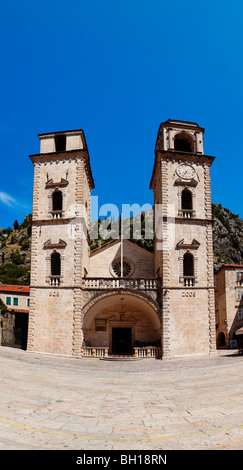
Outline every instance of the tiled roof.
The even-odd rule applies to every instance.
[[[241,264],[226,264],[222,267],[230,267],[243,268],[243,265]]]
[[[234,268],[241,268],[241,269],[243,268],[243,264],[224,264],[226,265],[222,265],[219,269],[218,272],[223,269]]]
[[[12,285],[0,284],[0,292],[6,292],[21,293],[25,293],[29,294],[30,290],[30,287],[28,286],[22,286]]]

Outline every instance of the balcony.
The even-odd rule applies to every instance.
[[[53,287],[59,287],[61,282],[61,276],[55,275],[51,275],[50,278],[50,286]]]
[[[157,278],[141,279],[143,278],[101,278],[95,277],[97,278],[87,278],[83,279],[83,288],[89,290],[105,290],[120,289],[137,290],[156,291],[160,284],[160,280]]]
[[[195,277],[193,276],[184,276],[184,286],[187,287],[193,287],[195,283]]]
[[[51,215],[53,219],[61,219],[63,215],[63,211],[61,210],[54,210],[56,211],[51,211]]]
[[[183,218],[191,218],[195,217],[195,212],[192,210],[186,209],[182,209],[182,214]]]

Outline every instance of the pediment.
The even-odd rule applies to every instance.
[[[48,249],[61,248],[65,248],[67,244],[66,242],[61,239],[60,238],[58,243],[52,243],[50,239],[48,240],[44,243],[44,244],[43,248]]]
[[[193,177],[191,180],[180,178],[179,178],[175,180],[174,184],[179,185],[191,187],[193,187],[197,186],[198,182],[199,181],[196,181]]]
[[[184,243],[184,239],[183,239],[177,243],[176,248],[179,249],[198,249],[200,245],[200,243],[195,239],[193,239],[191,243]]]
[[[54,182],[53,179],[49,179],[46,183],[46,188],[47,188],[64,187],[68,185],[68,181],[66,179],[62,178],[61,177],[61,181],[57,182]]]

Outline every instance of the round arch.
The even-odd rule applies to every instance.
[[[161,329],[161,310],[158,304],[150,297],[143,293],[139,292],[130,291],[126,290],[125,292],[118,290],[116,291],[102,292],[97,294],[88,301],[84,306],[82,310],[83,316],[83,328],[89,329],[93,321],[98,313],[108,307],[112,307],[119,304],[125,308],[134,307],[138,308],[145,312],[149,318],[155,330]]]
[[[193,152],[194,150],[194,140],[191,134],[188,133],[184,131],[180,132],[178,132],[174,137],[174,150],[176,150],[188,152]]]

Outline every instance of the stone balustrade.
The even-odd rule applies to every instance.
[[[140,358],[157,358],[157,359],[161,357],[161,348],[159,347],[153,346],[149,346],[147,347],[134,347],[134,352],[133,357]],[[101,347],[89,346],[91,347],[84,346],[86,347],[82,347],[81,355],[84,357],[97,358],[108,357],[109,349],[108,347]]]
[[[134,353],[135,357],[144,358],[157,358],[157,359],[161,357],[161,348],[159,347],[153,346],[149,346],[147,347],[134,347]]]
[[[50,276],[50,286],[53,287],[59,287],[60,285],[61,280],[61,276],[56,276],[52,275],[54,276]]]
[[[193,287],[195,282],[195,277],[193,276],[184,276],[184,286],[187,287]]]
[[[62,210],[59,210],[55,211],[51,211],[52,218],[54,219],[58,219],[62,218],[63,215]]]
[[[89,290],[117,289],[130,289],[153,290],[157,290],[159,286],[159,278],[140,279],[142,278],[137,279],[133,278],[84,278],[83,281],[83,288]]]
[[[97,347],[91,346],[93,347],[86,347],[86,346],[82,348],[82,352],[81,353],[83,357],[89,357],[94,358],[107,357],[109,348],[107,347]]]
[[[195,210],[186,209],[182,209],[182,210],[178,212],[180,213],[178,215],[183,217],[184,218],[194,218],[196,217],[196,213]]]

